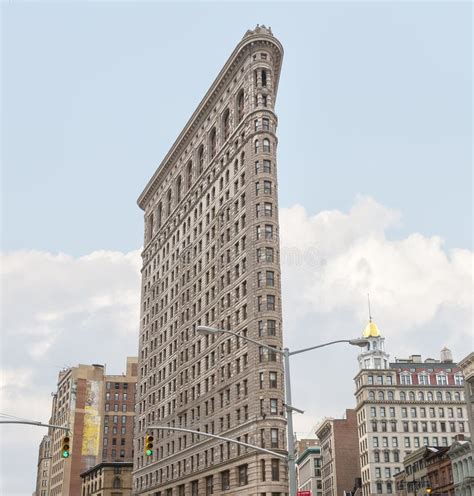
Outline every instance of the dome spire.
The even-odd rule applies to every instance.
[[[365,328],[362,335],[364,338],[373,337],[380,337],[381,335],[379,330],[377,326],[372,320],[370,301],[370,296],[368,292],[367,297],[368,305],[369,321],[369,322]]]
[[[368,292],[367,295],[368,306],[369,318],[369,323],[372,322],[371,310],[370,303],[370,295]]]

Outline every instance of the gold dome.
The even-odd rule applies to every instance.
[[[376,324],[370,320],[363,332],[363,336],[364,338],[373,337],[380,337],[381,335],[379,330]]]

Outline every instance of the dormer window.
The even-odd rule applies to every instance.
[[[418,375],[418,381],[420,385],[430,385],[430,380],[429,375],[425,373],[422,373]]]
[[[403,385],[411,385],[412,383],[411,376],[412,375],[407,372],[405,372],[400,374],[400,384]]]
[[[445,373],[440,373],[436,375],[437,385],[447,385],[447,377]]]
[[[460,373],[456,373],[454,377],[455,383],[455,385],[459,386],[463,386],[464,382],[464,378],[462,374]]]

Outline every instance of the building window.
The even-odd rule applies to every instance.
[[[263,118],[262,121],[262,129],[265,131],[269,131],[269,119],[267,118]]]
[[[462,386],[464,383],[464,379],[462,375],[463,374],[457,373],[454,377],[455,381],[455,385],[460,386]]]
[[[430,379],[428,374],[424,373],[420,374],[419,373],[418,380],[419,384],[422,385],[430,385]]]
[[[438,373],[436,377],[437,383],[437,385],[447,385],[447,376],[443,373],[439,374]]]
[[[213,475],[206,477],[206,496],[209,496],[213,494]]]
[[[275,309],[275,296],[273,295],[267,295],[266,300],[267,306],[267,310],[270,311],[274,311]]]
[[[275,336],[276,334],[276,321],[274,320],[267,320],[267,335],[270,336]]]
[[[230,113],[228,108],[224,113],[223,118],[223,130],[224,140],[227,140],[230,134]]]
[[[230,471],[228,470],[224,470],[226,471],[221,472],[221,488],[222,490],[226,490],[230,489]]]
[[[210,157],[212,158],[216,155],[217,149],[217,135],[216,130],[214,127],[211,131],[210,136]]]
[[[270,140],[268,138],[264,138],[263,141],[263,152],[269,153],[270,151]]]
[[[411,385],[412,383],[411,378],[411,374],[405,372],[405,373],[400,374],[400,383],[403,385]]]
[[[278,459],[272,459],[271,462],[271,467],[272,481],[279,481],[280,477],[280,473],[279,469],[280,463]]]
[[[272,192],[272,182],[268,180],[266,180],[263,182],[264,186],[264,190],[263,188],[264,194],[271,194]]]
[[[276,415],[278,412],[278,399],[270,399],[270,413]]]
[[[269,372],[269,387],[272,388],[277,388],[277,372]]]
[[[239,486],[243,486],[248,484],[248,465],[246,464],[238,467],[238,482]]]
[[[237,111],[238,121],[240,122],[242,119],[244,115],[244,94],[243,89],[239,94],[237,100]]]
[[[279,446],[278,433],[278,429],[274,428],[272,428],[271,430],[270,428],[271,440],[271,448],[278,448]]]
[[[263,160],[263,172],[266,173],[271,173],[271,161],[269,160]]]
[[[265,240],[266,238],[268,240],[273,239],[273,226],[271,225],[265,225]]]

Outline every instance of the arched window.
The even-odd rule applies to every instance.
[[[199,176],[202,172],[204,168],[204,149],[203,145],[201,145],[198,152],[198,174]]]
[[[216,155],[217,149],[217,137],[216,130],[214,127],[211,131],[210,136],[210,157],[212,158]]]
[[[455,392],[454,395],[455,402],[456,401],[460,401],[461,397],[460,393],[459,392]]]
[[[255,140],[254,145],[254,153],[257,154],[259,150],[259,140],[257,140],[259,139]]]
[[[230,113],[229,109],[226,109],[223,116],[223,130],[224,140],[227,140],[230,134]]]
[[[452,396],[451,392],[447,392],[445,393],[446,397],[446,401],[452,401]]]
[[[409,393],[409,400],[411,401],[415,401],[415,393],[411,391]]]
[[[433,394],[432,392],[428,392],[427,395],[428,402],[429,401],[433,401]]]
[[[190,189],[192,185],[192,181],[193,167],[192,161],[189,161],[186,170],[186,186],[188,190]]]
[[[441,392],[439,391],[437,391],[436,396],[437,401],[441,401],[443,400],[443,396]]]
[[[262,70],[262,87],[267,87],[267,74],[266,70]]]
[[[244,115],[244,91],[242,90],[239,94],[237,98],[237,111],[238,121],[239,123],[242,119]]]
[[[116,489],[120,489],[121,487],[121,479],[119,477],[115,477],[113,481],[113,488]]]
[[[386,398],[384,398],[384,393],[383,391],[379,391],[378,394],[378,400],[382,401]]]
[[[268,153],[269,151],[270,153],[270,140],[268,138],[264,138],[263,141],[263,151]]]
[[[418,398],[420,401],[424,401],[424,393],[420,391],[419,393],[418,391]]]
[[[153,236],[154,226],[154,218],[153,213],[151,213],[148,218],[148,231],[147,240],[149,241],[151,240]]]
[[[401,393],[400,391],[400,399],[401,401],[405,401],[406,399],[406,393],[402,391]]]
[[[373,391],[369,391],[369,400],[373,401],[374,399],[375,401],[375,393]]]
[[[181,196],[182,182],[181,176],[178,176],[177,180],[176,181],[176,200],[178,204],[181,200]]]
[[[161,227],[162,223],[162,204],[161,201],[158,205],[156,213],[156,219],[157,229],[159,229]]]
[[[167,217],[170,216],[172,207],[172,194],[171,190],[172,189],[168,190],[166,201],[166,213]]]
[[[387,395],[388,400],[393,401],[394,399],[394,395],[393,391],[389,391],[388,390]]]

